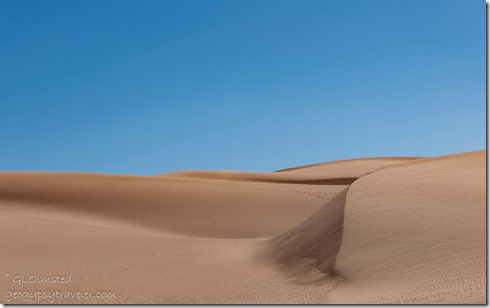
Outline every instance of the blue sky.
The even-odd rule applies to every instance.
[[[70,1],[49,1],[1,1],[0,7],[0,170],[43,170],[151,174],[184,169],[221,169],[270,171],[297,165],[354,157],[398,155],[437,155],[485,148],[485,2],[476,0],[446,1],[428,0],[396,1],[290,0]]]

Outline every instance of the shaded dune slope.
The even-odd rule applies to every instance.
[[[344,210],[348,188],[345,188],[336,196],[323,207],[302,223],[285,233],[269,241],[261,253],[266,257],[271,259],[279,264],[282,269],[287,271],[296,276],[300,276],[304,279],[321,278],[326,274],[331,274],[334,268],[335,260],[340,249],[342,234]],[[324,274],[319,275],[318,270]]]

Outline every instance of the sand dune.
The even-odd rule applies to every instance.
[[[333,295],[332,301],[359,303],[485,303],[486,273],[486,150],[424,159],[392,166],[361,178],[351,186],[346,203],[343,240],[336,267],[345,276],[346,286]]]
[[[78,289],[115,292],[116,296],[108,298],[56,298],[55,303],[484,303],[486,298],[485,215],[485,150],[431,158],[413,157],[386,157],[345,160],[298,167],[272,172],[204,171],[182,171],[153,176],[115,175],[88,173],[39,172],[0,172],[1,248],[0,263],[7,273],[0,283],[4,303],[48,303],[49,299],[12,298],[13,291],[74,291]],[[11,277],[35,274],[70,274],[73,280],[67,285],[39,283],[15,284]]]
[[[13,214],[56,220],[125,228],[142,228],[158,230],[164,233],[202,237],[231,238],[240,238],[270,236],[289,229],[302,220],[345,187],[340,185],[281,185],[270,183],[265,184],[162,177],[147,177],[139,176],[49,172],[1,172],[0,177],[0,194],[2,198],[2,208]]]

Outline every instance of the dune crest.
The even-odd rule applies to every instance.
[[[330,176],[339,175],[346,177],[348,176],[358,178],[372,171],[389,165],[402,163],[419,160],[426,157],[418,156],[387,156],[385,157],[378,157],[356,158],[332,161],[306,165],[283,169],[276,171],[276,172],[281,173],[319,175],[324,175],[329,174]]]
[[[315,185],[349,185],[355,181],[358,177],[334,177],[327,174],[320,176],[309,174],[298,173],[294,174],[283,172],[285,173],[271,172],[255,172],[233,171],[216,171],[194,170],[192,171],[184,171],[174,172],[158,175],[159,177],[180,178],[205,179],[208,180],[230,181],[275,183],[292,184]]]

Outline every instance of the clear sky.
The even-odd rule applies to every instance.
[[[286,0],[72,1],[0,1],[0,170],[43,170],[151,174],[184,169],[222,169],[271,171],[292,166],[353,157],[400,155],[437,155],[485,148],[485,89],[485,0],[418,0],[404,1]]]

